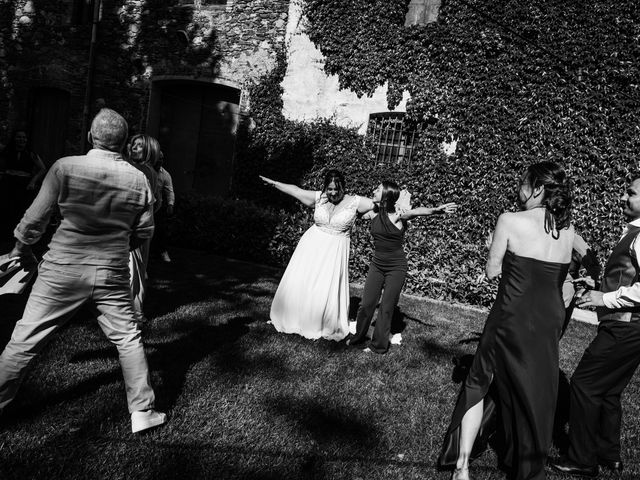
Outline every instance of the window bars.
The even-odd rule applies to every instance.
[[[410,164],[414,148],[417,143],[418,137],[415,131],[406,129],[404,123],[404,118],[405,114],[401,112],[383,112],[369,114],[368,133],[373,142],[376,153],[376,163],[395,163],[397,164],[405,162]]]

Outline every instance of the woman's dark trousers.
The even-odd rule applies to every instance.
[[[382,269],[372,263],[367,276],[362,299],[357,315],[357,324],[356,333],[350,343],[355,344],[364,342],[383,288],[384,288],[372,339],[370,349],[377,353],[385,353],[389,347],[389,337],[393,313],[398,301],[406,276],[406,271],[399,269]]]

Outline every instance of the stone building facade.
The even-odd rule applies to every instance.
[[[224,194],[229,189],[236,130],[249,109],[248,87],[274,68],[278,50],[283,48],[290,0],[0,0],[0,142],[5,143],[14,129],[27,129],[34,149],[50,164],[62,155],[76,153],[88,148],[83,138],[89,121],[100,107],[106,106],[121,112],[129,121],[131,133],[147,132],[159,138],[178,190],[196,189],[208,193]],[[95,35],[93,55],[91,49],[93,31]],[[95,1],[98,5],[94,22]]]
[[[93,116],[103,105],[118,110],[129,122],[131,133],[145,132],[159,138],[177,189],[224,195],[230,188],[237,129],[241,121],[247,121],[250,108],[249,87],[276,67],[278,52],[286,52],[287,67],[283,83],[283,113],[288,118],[302,121],[329,117],[340,125],[366,131],[372,113],[381,112],[383,124],[401,128],[401,120],[386,113],[386,86],[380,87],[370,98],[359,98],[353,92],[340,90],[337,77],[324,74],[324,57],[305,35],[303,13],[304,0],[0,0],[0,143],[6,143],[14,129],[26,129],[33,147],[49,165],[59,157],[87,150],[86,131]],[[437,19],[440,0],[412,0],[408,6],[407,25],[432,22]],[[408,97],[407,93],[395,112],[402,112]]]

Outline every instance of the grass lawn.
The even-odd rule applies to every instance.
[[[405,296],[399,305],[406,316],[402,343],[383,356],[367,354],[339,343],[279,334],[267,323],[270,303],[280,272],[199,253],[175,250],[173,264],[152,264],[152,288],[148,301],[149,322],[144,332],[158,407],[169,414],[168,425],[142,435],[131,434],[122,378],[115,349],[104,338],[96,323],[82,313],[69,323],[36,361],[17,398],[0,425],[0,479],[355,479],[449,479],[449,473],[436,471],[434,465],[459,386],[451,381],[452,356],[474,352],[475,344],[459,343],[481,331],[486,313]],[[639,441],[640,382],[637,375],[624,396],[623,457],[626,469],[624,478],[640,478],[637,456]],[[596,330],[593,326],[573,322],[561,344],[561,367],[570,374]],[[0,347],[5,344],[24,303],[24,297],[0,297]],[[472,465],[473,479],[501,479],[493,452],[488,452]]]

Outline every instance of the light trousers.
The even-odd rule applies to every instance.
[[[26,305],[23,318],[16,323],[11,339],[0,356],[0,411],[14,399],[29,363],[42,349],[55,331],[69,320],[86,302],[96,314],[99,325],[107,337],[117,348],[124,379],[129,412],[153,408],[155,397],[150,382],[148,365],[143,346],[140,329],[135,321],[130,289],[128,268],[76,265],[60,265],[44,261],[39,266],[38,276]]]

